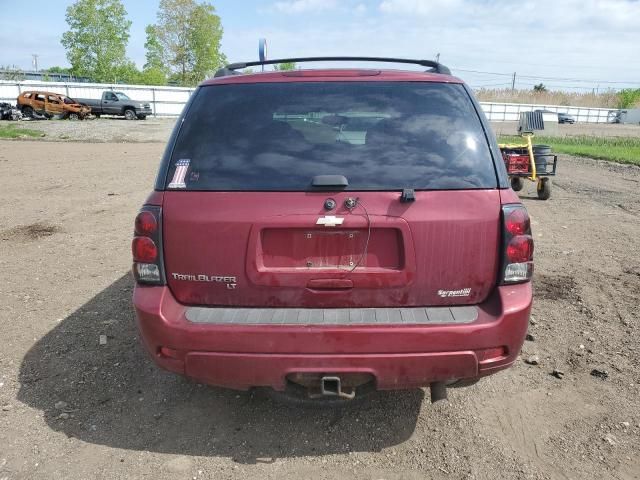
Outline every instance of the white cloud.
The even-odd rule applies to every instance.
[[[517,71],[517,86],[528,88],[541,80],[523,78],[529,76],[568,78],[582,80],[630,81],[640,78],[640,63],[635,62],[640,38],[637,21],[640,17],[640,2],[621,0],[520,0],[517,7],[509,0],[476,1],[468,0],[379,0],[371,2],[344,0],[335,4],[329,19],[315,15],[299,15],[297,22],[276,18],[262,29],[225,30],[223,49],[231,60],[255,59],[255,44],[246,40],[267,36],[272,57],[334,55],[390,56],[412,58],[434,58],[437,53],[441,53],[441,61],[471,85],[510,86],[512,72]],[[542,82],[552,88],[569,86],[595,89],[599,82],[546,80]],[[461,71],[463,69],[500,72],[503,76],[494,76]],[[637,80],[627,85],[600,83],[599,88],[639,85]],[[358,4],[369,7],[358,13]]]
[[[382,12],[395,14],[397,13],[415,15],[429,15],[435,12],[441,12],[445,9],[448,10],[452,10],[458,7],[464,2],[460,0],[385,0],[380,3],[379,7]]]
[[[640,15],[640,3],[636,0],[521,0],[516,5],[510,0],[475,1],[475,0],[382,0],[379,4],[379,11],[383,14],[393,16],[415,16],[426,17],[429,22],[425,29],[439,21],[445,21],[453,27],[463,24],[468,25],[474,24],[479,27],[500,27],[506,30],[517,30],[527,26],[537,26],[539,34],[554,34],[553,27],[575,28],[585,30],[590,28],[603,29],[617,28],[626,29],[637,28]]]
[[[290,0],[288,1],[279,1],[274,4],[274,9],[282,13],[295,13],[293,14],[301,13],[314,12],[334,9],[337,5],[337,0]]]

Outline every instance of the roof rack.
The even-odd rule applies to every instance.
[[[294,58],[276,59],[261,61],[240,62],[230,64],[218,70],[214,76],[219,77],[241,74],[237,70],[243,69],[249,67],[293,62],[294,63],[334,61],[357,61],[412,64],[419,65],[429,68],[428,72],[451,75],[449,68],[435,61],[429,60],[408,59],[400,58],[375,57],[337,56],[334,57],[304,57]]]

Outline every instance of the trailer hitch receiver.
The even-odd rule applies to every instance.
[[[342,388],[341,381],[340,377],[336,376],[322,376],[320,384],[321,394],[324,396],[336,396],[345,399],[350,400],[355,397],[355,390],[353,387],[350,392],[344,391]]]

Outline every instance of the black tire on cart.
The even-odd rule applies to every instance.
[[[549,178],[539,178],[537,185],[537,195],[540,200],[548,200],[551,195],[551,182]]]
[[[532,147],[534,155],[547,155],[551,154],[551,147],[547,145],[537,144],[533,144]]]
[[[511,183],[511,188],[515,191],[517,192],[522,190],[524,185],[524,180],[520,177],[511,177],[510,181]]]

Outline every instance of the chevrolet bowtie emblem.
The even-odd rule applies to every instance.
[[[338,225],[342,225],[344,218],[330,215],[322,217],[321,217],[317,219],[316,225],[323,225],[326,227],[334,227]]]

